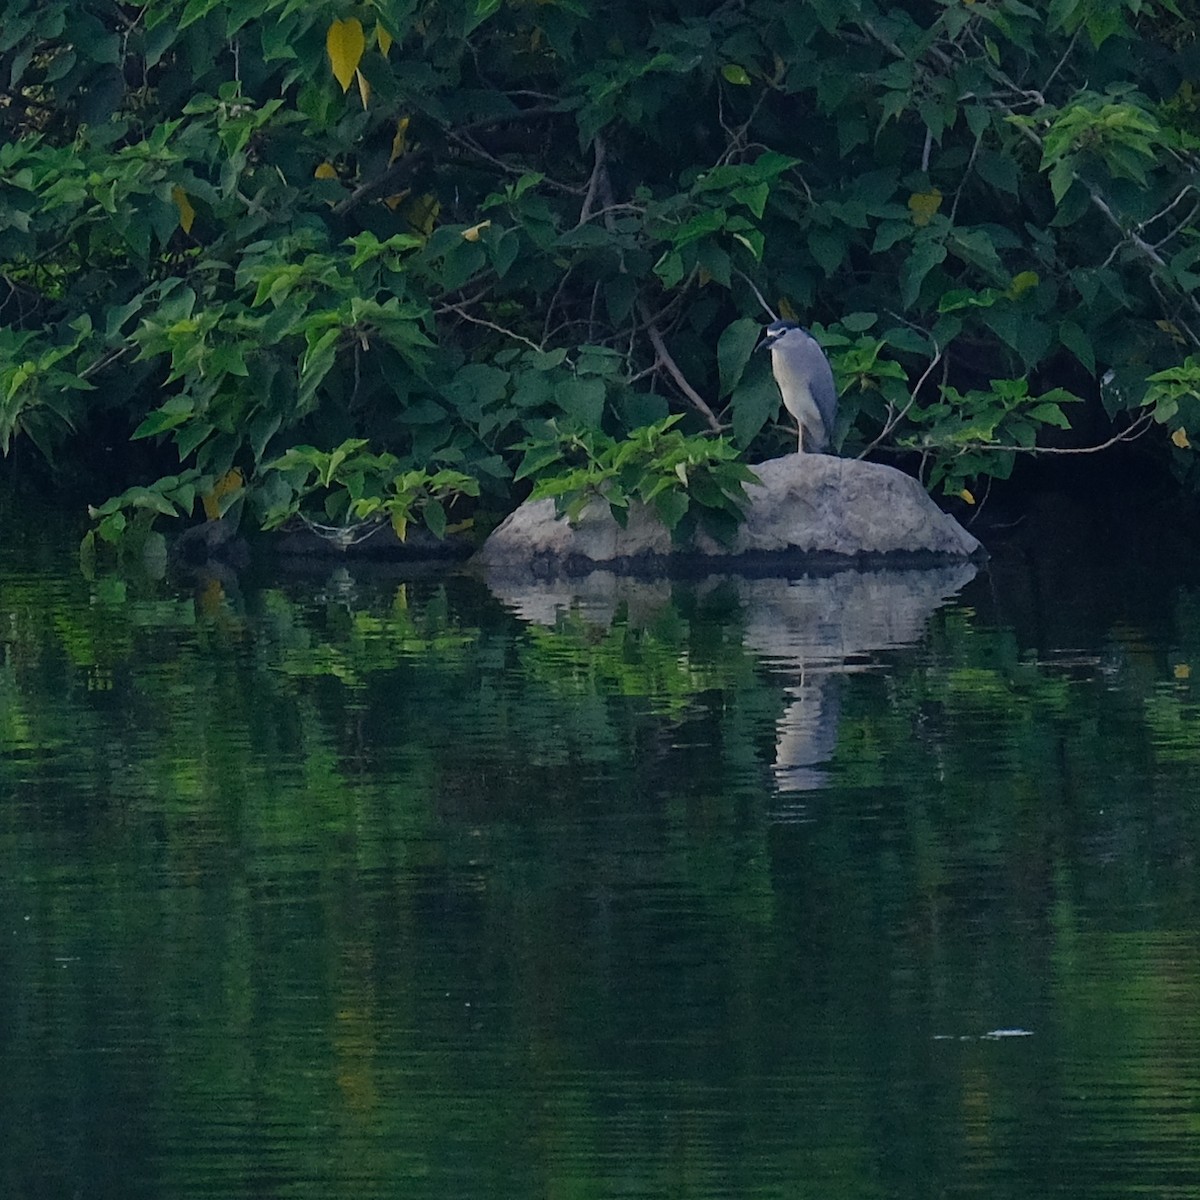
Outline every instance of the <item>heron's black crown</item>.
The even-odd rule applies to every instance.
[[[777,320],[766,326],[760,348],[768,348],[789,332],[793,330],[798,330],[803,333],[808,333],[798,323],[784,320]]]

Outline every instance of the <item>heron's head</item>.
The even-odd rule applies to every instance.
[[[772,347],[790,332],[796,330],[805,332],[797,323],[784,320],[771,322],[765,329],[762,340],[759,345],[758,350]]]

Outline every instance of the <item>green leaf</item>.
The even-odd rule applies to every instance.
[[[1063,429],[1070,429],[1070,422],[1068,418],[1056,404],[1041,403],[1028,410],[1028,415],[1031,419]]]
[[[744,205],[759,219],[763,217],[770,192],[770,187],[765,181],[755,184],[733,189],[731,193],[734,200]]]
[[[1069,158],[1064,158],[1057,161],[1051,169],[1049,177],[1052,194],[1056,204],[1061,204],[1076,178],[1073,161]]]
[[[438,539],[444,538],[447,522],[445,510],[440,502],[434,499],[430,499],[425,504],[422,510],[422,515],[426,525]]]
[[[662,522],[669,530],[674,531],[680,522],[687,513],[690,506],[690,501],[687,493],[681,490],[676,489],[661,491],[653,501],[655,511]]]
[[[721,73],[724,79],[731,84],[738,86],[747,86],[751,85],[751,79],[744,67],[735,63],[725,64],[721,69]]]
[[[764,363],[760,369],[752,369],[734,390],[731,400],[733,436],[738,445],[748,448],[765,425],[779,410],[781,402],[780,393],[770,372],[768,364]]]
[[[464,36],[468,35],[501,9],[502,0],[475,0],[474,5],[468,4],[468,9],[463,28]]]
[[[738,385],[762,332],[761,324],[750,318],[741,318],[730,323],[722,332],[718,340],[717,351],[720,382],[720,397],[729,396]]]
[[[632,311],[637,297],[637,283],[632,275],[626,273],[616,275],[605,283],[604,288],[605,303],[611,320],[618,325],[625,321]]]
[[[149,414],[137,427],[131,436],[135,440],[150,437],[173,429],[187,421],[194,414],[193,403],[190,397],[175,397],[165,403],[157,410]]]
[[[1015,197],[1019,192],[1019,173],[1017,162],[1010,156],[1004,155],[988,149],[981,149],[975,160],[975,170],[984,181],[998,190]]]
[[[118,511],[105,517],[98,525],[97,531],[101,539],[110,544],[115,544],[119,543],[126,527],[126,518],[122,512]]]
[[[911,308],[916,304],[922,283],[931,270],[946,259],[946,247],[939,242],[931,240],[924,240],[917,243],[901,267],[900,273],[901,297],[905,308]]]
[[[906,220],[888,221],[882,222],[878,228],[871,249],[873,254],[880,254],[890,249],[900,241],[913,238],[914,228],[910,220]]]
[[[561,446],[557,442],[535,445],[527,449],[521,462],[513,477],[515,482],[538,475],[551,465],[561,461],[563,452]]]
[[[813,257],[822,268],[827,276],[831,276],[842,263],[846,249],[844,239],[832,230],[817,229],[810,232],[807,241],[808,247]]]
[[[606,394],[606,388],[602,379],[595,378],[567,380],[556,389],[555,400],[564,413],[586,428],[599,426],[603,414]]]
[[[854,312],[841,317],[841,326],[853,333],[861,333],[875,325],[878,319],[878,314],[874,312]]]
[[[684,273],[682,258],[677,251],[669,251],[664,253],[653,269],[655,273],[659,278],[664,288],[672,289],[682,280]]]
[[[507,229],[497,232],[490,229],[485,240],[491,259],[493,268],[499,278],[504,278],[516,260],[520,251],[521,241],[519,235],[513,229]]]
[[[1089,372],[1096,372],[1096,361],[1095,352],[1091,341],[1077,323],[1069,320],[1064,320],[1059,324],[1058,331],[1059,340],[1078,360]]]
[[[202,421],[194,421],[179,428],[175,435],[175,442],[181,462],[186,459],[195,452],[202,443],[215,432],[215,427],[210,423]]]

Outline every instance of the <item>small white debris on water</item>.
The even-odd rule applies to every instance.
[[[1020,1028],[999,1028],[978,1035],[978,1040],[998,1040],[1012,1038],[1034,1037],[1033,1031]],[[969,1041],[976,1040],[976,1035],[964,1035],[934,1034],[932,1040],[938,1041]]]

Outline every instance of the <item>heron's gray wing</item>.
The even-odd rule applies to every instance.
[[[800,372],[806,377],[813,404],[824,428],[812,431],[815,448],[823,448],[831,440],[836,419],[838,400],[832,369],[820,344],[805,332],[803,344],[796,348],[796,364]]]

